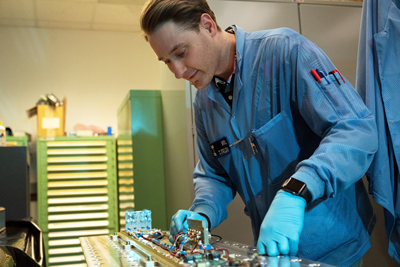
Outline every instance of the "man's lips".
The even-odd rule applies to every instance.
[[[195,74],[193,74],[186,80],[190,80],[194,79],[194,78],[196,75],[198,71],[197,70],[193,73]]]

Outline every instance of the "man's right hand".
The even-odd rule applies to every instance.
[[[169,240],[173,245],[174,243],[174,236],[181,232],[187,232],[189,227],[187,222],[187,218],[188,219],[202,220],[206,222],[206,224],[208,229],[208,224],[206,218],[201,215],[195,212],[186,210],[180,210],[172,217],[170,227],[170,233]]]

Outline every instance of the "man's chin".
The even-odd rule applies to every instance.
[[[209,83],[206,84],[198,82],[194,82],[196,83],[192,83],[196,89],[201,90],[199,89],[203,89],[208,86]]]

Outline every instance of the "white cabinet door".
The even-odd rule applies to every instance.
[[[357,7],[351,6],[339,6],[303,4],[299,6],[300,11],[301,33],[307,38],[319,46],[325,52],[335,65],[338,70],[355,86],[357,58],[358,44],[362,9],[361,5]]]
[[[217,21],[221,28],[224,29],[233,24],[237,25],[247,32],[284,27],[290,28],[299,32],[299,23],[298,8],[296,3],[257,2],[253,1],[233,1],[213,0],[209,0],[209,5],[216,15]]]

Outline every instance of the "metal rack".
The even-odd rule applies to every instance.
[[[38,198],[38,223],[43,232],[46,249],[47,266],[86,266],[82,250],[79,241],[79,237],[114,233],[118,231],[118,210],[115,138],[108,136],[100,137],[70,137],[38,138],[37,143]]]

